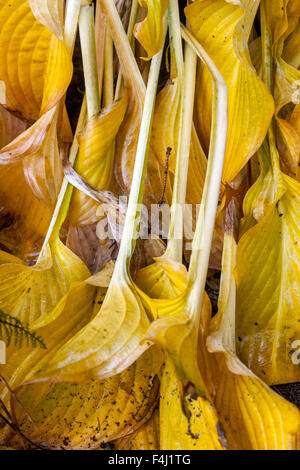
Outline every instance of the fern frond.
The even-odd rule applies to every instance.
[[[41,336],[37,335],[37,332],[31,331],[28,324],[24,324],[17,318],[5,313],[0,309],[0,340],[5,340],[6,344],[9,345],[13,338],[15,346],[21,348],[25,339],[28,347],[30,345],[34,348],[36,348],[38,344],[41,348],[46,349],[46,346]]]

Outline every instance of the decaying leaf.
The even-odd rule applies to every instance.
[[[32,441],[48,448],[60,449],[62,445],[66,449],[88,449],[99,448],[100,445],[131,434],[147,420],[156,404],[159,382],[158,377],[161,364],[160,356],[156,348],[151,348],[131,366],[121,374],[104,380],[93,379],[83,384],[75,384],[61,383],[55,384],[41,383],[26,385],[17,395],[28,415],[17,405],[15,405],[17,419],[21,429]],[[28,419],[29,414],[35,425]]]
[[[131,435],[127,437],[120,439],[114,443],[114,449],[119,450],[160,450],[159,431],[159,411],[156,409],[153,413],[150,419],[137,431]]]

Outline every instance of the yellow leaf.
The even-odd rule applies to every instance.
[[[2,228],[0,235],[0,244],[9,252],[31,263],[34,262],[41,248],[51,217],[50,212],[33,194],[25,179],[24,170],[22,160],[13,164],[0,166],[0,197]],[[12,187],[14,189],[12,195]]]
[[[47,292],[48,309],[45,310],[44,314],[38,317],[30,325],[31,330],[37,332],[43,339],[46,345],[46,349],[37,348],[32,349],[31,345],[24,344],[21,350],[15,347],[13,343],[7,348],[7,364],[0,366],[0,374],[5,377],[11,388],[15,390],[26,382],[31,382],[38,369],[48,362],[50,358],[60,346],[85,325],[90,318],[92,312],[93,302],[95,294],[95,288],[82,281],[73,283],[65,294],[62,291],[62,297],[57,293],[55,301],[50,297],[51,291]],[[1,399],[8,405],[10,394],[8,390],[1,384]],[[36,287],[37,295],[37,300],[41,299],[43,284]],[[24,302],[23,307],[29,311],[29,308]],[[54,304],[53,308],[50,307]]]
[[[58,145],[58,136],[65,139],[68,133],[67,116],[63,104],[63,99],[72,76],[72,61],[70,52],[63,41],[61,41],[33,16],[28,0],[18,0],[8,3],[0,0],[0,50],[3,57],[0,66],[0,81],[4,83],[5,93],[5,106],[31,121],[36,121],[32,126],[0,150],[1,166],[0,177],[2,181],[0,196],[3,207],[3,216],[11,219],[8,227],[1,231],[1,242],[8,250],[25,258],[34,257],[39,250],[50,219],[50,213],[46,206],[51,209],[56,201],[62,178],[62,168]],[[58,119],[63,121],[61,126],[57,126]],[[24,177],[20,172],[24,165]],[[13,186],[15,189],[14,194],[10,193]]]
[[[0,308],[6,313],[12,315],[29,324],[51,311],[68,290],[73,282],[88,278],[89,272],[85,265],[66,247],[59,240],[55,240],[43,253],[35,266],[27,266],[21,262],[16,257],[15,262],[5,263],[0,264],[1,279],[0,292]],[[0,252],[0,259],[1,261],[2,252]]]
[[[137,295],[133,286],[128,282],[111,283],[101,308],[91,322],[62,347],[43,370],[39,371],[39,377],[53,377],[57,380],[78,381],[87,380],[94,377],[105,378],[119,373],[135,361],[150,345],[146,343],[140,345],[149,325],[149,321],[141,301]]]
[[[288,63],[297,69],[298,69],[299,65],[300,54],[298,44],[299,46],[300,28],[300,23],[298,18],[298,23],[295,29],[286,39],[284,43],[282,58]],[[300,16],[300,14],[298,11],[298,16]]]
[[[300,332],[299,311],[299,272],[300,252],[298,247],[300,234],[299,230],[300,190],[299,183],[283,175],[286,191],[269,209],[256,225],[245,233],[239,242],[237,256],[237,320],[238,352],[243,362],[260,377],[270,384],[287,383],[297,381],[299,377],[298,365],[293,362],[294,343],[299,337]]]
[[[76,164],[76,171],[92,185],[99,190],[110,190],[114,161],[112,144],[122,122],[126,111],[127,103],[127,95],[125,93],[122,99],[108,106],[100,115],[94,116],[89,120],[83,132],[79,137],[79,152]],[[96,213],[98,204],[90,198],[79,191],[75,189],[70,208],[70,221],[71,225],[79,225],[90,224],[98,220]]]
[[[136,276],[135,281],[138,286],[141,290],[141,295],[144,291],[151,299],[171,299],[177,297],[186,288],[187,282],[187,272],[185,267],[180,263],[176,262],[165,256],[153,259],[156,262],[139,270]]]
[[[0,5],[0,49],[2,57],[0,68],[0,79],[5,83],[6,99],[4,105],[13,111],[17,111],[25,118],[29,120],[36,120],[39,116],[41,103],[43,98],[44,78],[44,72],[47,66],[49,49],[52,33],[35,19],[31,11],[28,0],[15,0],[9,4],[6,0],[1,0]]]
[[[52,35],[49,47],[47,66],[44,72],[45,82],[43,92],[43,97],[41,105],[40,115],[45,113],[58,103],[61,98],[63,98],[72,79],[73,71],[72,57],[64,42],[59,40],[55,35]]]
[[[241,234],[245,233],[248,229],[259,221],[268,213],[270,209],[273,209],[278,200],[283,196],[286,191],[286,185],[278,164],[274,165],[270,165],[269,157],[264,146],[259,151],[260,174],[255,182],[249,190],[246,195],[243,202],[243,209],[244,217],[241,222]],[[275,153],[277,161],[279,161],[279,155],[276,149]]]
[[[291,102],[295,104],[300,103],[300,72],[292,66],[287,63],[280,57],[277,61],[276,66],[275,87],[274,96],[276,107],[276,117],[280,110],[287,104]]]
[[[161,364],[160,356],[155,348],[151,348],[132,365],[121,374],[104,380],[95,379],[82,384],[54,383],[36,383],[26,385],[18,389],[18,399],[28,414],[19,406],[15,404],[16,417],[23,433],[35,443],[56,449],[99,449],[100,445],[131,434],[147,420],[156,404],[159,385],[158,375]],[[28,415],[33,420],[34,424],[28,419]],[[14,445],[19,440],[13,439]]]
[[[174,78],[173,80],[168,82],[158,95],[156,105],[153,121],[151,141],[150,146],[163,169],[166,165],[166,156],[169,148],[168,172],[174,176],[175,172],[178,135],[179,130],[180,112],[180,96],[182,93],[182,87],[178,78]],[[189,167],[187,188],[186,201],[187,204],[199,204],[201,200],[202,191],[204,183],[207,161],[199,142],[194,128],[192,128],[191,143],[189,161]]]
[[[0,156],[1,163],[5,165],[7,164],[14,163],[19,160],[24,156],[32,155],[37,153],[41,147],[47,134],[48,129],[51,127],[51,123],[56,116],[57,112],[57,108],[53,108],[46,113],[29,128],[19,135],[11,142],[1,149]]]
[[[142,105],[130,89],[128,108],[126,115],[116,139],[115,162],[115,172],[117,180],[122,192],[126,194],[130,192],[137,145],[137,138],[140,126]],[[160,161],[152,147],[152,139],[150,140],[146,179],[145,182],[145,190],[143,203],[150,207],[151,205],[159,202],[161,197],[163,186],[165,172],[166,156],[167,149],[164,149],[164,153],[160,157]],[[164,195],[164,201],[171,203],[172,192],[171,183],[169,174],[167,174],[166,187]],[[162,165],[161,160],[165,160]],[[157,113],[155,108],[154,115]]]
[[[298,409],[290,403],[278,395],[253,373],[237,358],[235,350],[235,315],[236,289],[234,277],[234,272],[236,260],[236,244],[232,235],[225,233],[222,272],[218,314],[211,320],[208,328],[209,334],[207,341],[209,353],[206,352],[206,366],[209,370],[210,377],[208,386],[210,390],[230,447],[236,450],[289,450],[296,449],[300,434],[300,414]],[[261,311],[257,308],[257,317]]]
[[[54,208],[61,186],[63,178],[62,164],[61,162],[62,158],[58,144],[57,129],[57,125],[58,113],[56,112],[55,114],[41,146],[36,153],[30,154],[25,157],[23,153],[23,165],[25,178],[33,193],[38,200],[44,203],[50,210]]]
[[[0,23],[0,48],[3,59],[0,66],[0,78],[5,84],[5,92],[6,96],[4,105],[10,109],[19,113],[28,120],[37,120],[39,116],[54,106],[65,93],[72,76],[72,63],[70,54],[67,50],[65,44],[53,34],[34,17],[27,0],[16,0],[9,5],[5,0],[1,0],[0,5],[1,18]]]
[[[195,354],[194,345],[197,341],[197,329],[189,324],[189,320],[185,317],[184,312],[187,296],[187,273],[184,266],[164,256],[157,259],[155,263],[139,271],[137,278],[140,287],[144,289],[144,293],[139,292],[143,299],[147,294],[152,297],[150,302],[159,320],[151,324],[148,333],[152,340],[158,343],[165,351],[165,365],[162,375],[160,395],[160,445],[162,450],[223,449],[226,441],[221,434],[216,413],[203,388],[203,383],[199,369],[197,353]],[[183,387],[189,383],[195,385],[202,390],[202,394],[189,392],[185,393]],[[210,315],[211,309],[209,300],[206,295],[202,314],[205,318]]]
[[[289,22],[288,21],[287,7],[290,0],[263,0],[265,7],[267,20],[269,29],[272,35],[273,51],[274,55],[276,55],[276,50],[278,46],[278,42],[287,31]]]
[[[194,35],[215,63],[227,84],[229,93],[228,100],[228,134],[223,176],[223,182],[230,183],[260,146],[267,132],[274,109],[273,99],[258,76],[251,62],[247,45],[249,35],[259,2],[258,0],[237,2],[221,0],[197,0],[185,9],[186,16]],[[212,88],[207,69],[201,67],[202,74],[198,81],[198,94],[196,103],[197,113],[197,122],[200,127],[207,128],[211,109],[211,92]],[[207,148],[208,143],[204,142]]]
[[[190,394],[184,396],[182,384],[177,375],[176,370],[170,358],[166,354],[165,365],[161,383],[160,418],[160,441],[161,449],[166,450],[224,450],[224,442],[215,411],[209,400],[203,397]]]
[[[155,54],[159,52],[163,45],[164,39],[164,28],[163,21],[168,5],[168,0],[139,0],[140,5],[147,8],[147,15],[144,20],[136,25],[134,33],[136,37],[148,54],[147,60],[151,59]]]

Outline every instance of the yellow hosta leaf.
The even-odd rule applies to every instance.
[[[274,97],[276,105],[276,116],[282,108],[287,104],[291,102],[297,105],[300,101],[300,72],[292,66],[285,62],[283,59],[279,58],[277,62],[276,71],[275,84],[275,88]]]
[[[33,194],[25,179],[24,170],[22,160],[13,164],[0,166],[0,190],[1,222],[0,243],[4,249],[27,261],[33,262],[40,250],[47,230],[50,223],[51,215],[49,211]]]
[[[137,139],[140,125],[141,115],[141,105],[136,97],[129,91],[129,100],[128,109],[116,139],[115,170],[117,181],[122,191],[126,194],[130,192],[137,145]],[[148,157],[147,173],[145,183],[144,203],[148,206],[159,202],[161,197],[164,181],[166,159],[166,153],[167,149],[164,149],[164,154],[160,159],[165,159],[164,165],[162,164],[153,150],[151,141],[150,141]],[[164,202],[171,202],[172,192],[171,183],[169,174],[167,174],[166,186],[164,194]]]
[[[12,315],[29,324],[51,311],[68,290],[73,282],[88,278],[89,272],[83,262],[58,240],[55,240],[47,249],[35,266],[28,266],[22,263],[16,258],[15,262],[5,263],[6,254],[4,254],[4,262],[0,266],[1,277],[0,294],[0,309],[6,313]],[[1,261],[2,252],[0,252],[0,263]]]
[[[161,364],[160,356],[155,348],[151,348],[123,373],[101,381],[94,379],[86,383],[80,384],[57,383],[53,384],[45,383],[29,384],[19,389],[18,398],[22,405],[33,421],[35,425],[34,427],[20,406],[15,405],[17,419],[23,433],[34,442],[44,446],[56,449],[88,449],[99,448],[103,444],[130,434],[142,425],[149,417],[156,404],[159,385],[158,375]]]
[[[17,416],[22,429],[33,441],[47,447],[77,449],[99,448],[100,444],[130,434],[147,420],[156,404],[162,358],[158,350],[152,347],[131,366],[121,374],[102,381],[94,378],[88,382],[80,384],[68,383],[53,383],[43,380],[39,383],[38,370],[45,368],[50,356],[66,341],[95,315],[103,301],[111,277],[113,264],[108,264],[103,271],[83,282],[74,283],[68,292],[51,312],[32,324],[32,328],[42,336],[47,346],[47,350],[24,351],[17,359],[17,351],[11,355],[5,370],[5,376],[10,378],[11,384],[16,391],[21,408],[16,401],[12,401],[13,409]],[[16,446],[19,441],[14,439]],[[72,314],[73,308],[77,311]],[[15,371],[16,361],[18,366]],[[29,420],[28,415],[34,422]]]
[[[187,274],[184,266],[165,257],[161,257],[156,260],[155,264],[140,270],[137,277],[140,287],[144,289],[144,294],[138,291],[143,299],[146,295],[150,295],[154,317],[160,319],[150,325],[147,335],[165,349],[165,365],[162,376],[160,396],[160,445],[162,450],[223,449],[226,441],[221,434],[216,413],[203,388],[202,378],[198,367],[197,344],[197,330],[185,313],[186,306]],[[189,383],[201,390],[203,394],[193,393],[184,394],[183,386]],[[203,317],[210,316],[211,308],[209,300],[205,295],[203,310]]]
[[[207,341],[209,353],[206,352],[206,359],[205,363],[210,373],[210,382],[208,386],[212,392],[212,396],[228,441],[229,447],[236,450],[291,450],[297,448],[297,442],[300,436],[300,414],[296,407],[278,395],[256,376],[237,358],[235,350],[235,314],[236,290],[234,276],[236,253],[236,244],[231,234],[225,234],[222,267],[222,275],[218,314],[210,321],[209,334]],[[257,315],[261,312],[257,309]]]
[[[136,276],[135,281],[141,291],[146,293],[151,299],[171,299],[177,297],[186,288],[187,282],[187,272],[185,267],[180,263],[174,261],[164,256],[154,259],[156,262],[139,270]]]
[[[159,431],[160,433],[159,422],[159,411],[156,409],[153,413],[150,419],[140,428],[136,432],[129,436],[119,440],[114,443],[114,449],[119,450],[159,450],[160,448]]]
[[[197,356],[198,344],[198,333],[200,325],[195,324],[195,319],[194,314],[188,304],[189,293],[187,288],[180,295],[173,299],[152,299],[151,304],[155,312],[153,316],[158,319],[151,324],[147,333],[147,338],[156,343],[168,352],[175,365],[178,375],[184,386],[190,383],[194,385],[198,393],[205,394],[205,392],[202,375],[199,369]],[[208,296],[205,294],[204,298],[203,315],[211,308]]]
[[[145,190],[144,203],[148,205],[159,202],[163,196],[163,202],[171,203],[172,191],[171,185],[174,179],[178,132],[180,101],[180,86],[178,80],[174,79],[171,83],[166,85],[157,97],[153,121],[148,160],[148,167]],[[134,162],[136,136],[139,126],[139,106],[131,101],[125,120],[117,137],[116,158],[116,168],[119,186],[128,193],[130,189]],[[187,190],[187,204],[199,204],[201,197],[206,168],[206,158],[199,143],[197,135],[193,128],[192,132]],[[164,181],[166,181],[165,190],[163,194]]]
[[[72,79],[73,69],[72,58],[63,41],[61,41],[54,35],[52,35],[50,45],[47,66],[44,72],[45,81],[43,93],[43,98],[41,106],[40,115],[45,113],[58,103],[61,98],[63,98]]]
[[[32,349],[31,345],[26,346],[26,341],[21,350],[13,345],[13,341],[7,349],[7,363],[0,366],[0,373],[7,381],[12,389],[15,390],[26,382],[31,382],[38,369],[47,363],[56,350],[85,325],[90,318],[92,312],[93,302],[95,295],[95,288],[85,282],[74,282],[66,294],[56,302],[55,307],[49,310],[30,324],[30,328],[43,338],[47,349],[36,348]],[[1,399],[8,405],[10,397],[9,391],[1,384]],[[49,307],[52,300],[48,294],[48,301]]]
[[[297,0],[264,0],[262,1],[265,11],[267,25],[272,37],[273,55],[276,59],[280,57],[284,46],[284,42],[294,31],[297,25],[300,14],[299,3]]]
[[[273,209],[278,200],[283,196],[286,191],[286,185],[278,164],[273,167],[270,164],[268,155],[265,148],[263,146],[259,152],[260,173],[257,179],[245,196],[243,203],[243,209],[244,217],[241,222],[240,236],[247,231],[250,227],[254,225],[266,215],[270,209]],[[275,152],[276,158],[279,162],[279,155],[277,151]]]
[[[273,99],[258,76],[251,62],[247,45],[249,35],[259,2],[258,0],[237,2],[221,0],[197,0],[185,9],[186,16],[194,35],[212,59],[225,80],[228,87],[228,134],[223,176],[223,182],[230,183],[260,146],[267,132],[274,109]],[[201,67],[202,74],[198,81],[198,92],[196,104],[197,109],[197,122],[200,127],[207,128],[209,120],[211,105],[211,94],[212,86],[206,69]],[[207,142],[202,143],[207,146]]]
[[[169,149],[168,171],[173,175],[175,174],[177,144],[179,128],[180,112],[180,93],[182,92],[179,80],[176,78],[168,82],[158,95],[156,105],[153,121],[151,143],[151,147],[162,167],[166,166],[166,155]],[[202,190],[204,185],[204,181],[207,161],[200,145],[194,127],[192,131],[189,161],[189,167],[186,200],[187,204],[199,204],[201,200]]]
[[[131,365],[151,344],[147,343],[141,344],[149,325],[149,321],[142,303],[129,279],[127,283],[112,280],[110,286],[100,309],[91,321],[77,334],[58,351],[44,369],[39,370],[38,377],[51,377],[61,381],[78,381],[87,380],[94,377],[105,378],[115,375]]]
[[[7,271],[6,277],[13,285],[7,295],[2,290],[2,308],[11,307],[10,313],[30,322],[30,328],[41,336],[46,346],[46,350],[33,349],[27,345],[20,351],[12,342],[7,351],[7,362],[2,368],[1,372],[10,384],[11,388],[16,389],[26,382],[31,383],[37,372],[62,345],[86,324],[96,312],[103,300],[112,271],[112,265],[108,264],[95,278],[89,278],[85,281],[89,273],[85,265],[69,250],[58,240],[54,238],[35,267],[30,268],[11,256],[1,252],[1,263],[0,268]],[[7,389],[1,385],[1,399],[7,398],[9,394]],[[16,293],[20,296],[20,300],[14,297]],[[10,297],[9,292],[15,294]]]
[[[64,94],[72,76],[72,63],[70,55],[63,43],[33,16],[28,0],[15,0],[9,4],[4,0],[0,1],[0,31],[0,49],[3,59],[0,66],[0,79],[5,83],[5,101],[4,105],[10,109],[19,113],[28,120],[36,120],[41,113],[41,104],[43,113],[49,110]]]
[[[224,439],[222,435],[214,408],[208,399],[190,394],[183,396],[183,391],[182,384],[177,375],[176,370],[170,358],[166,356],[164,370],[161,383],[160,416],[160,446],[162,450],[224,450]]]
[[[262,11],[269,31],[272,37],[273,54],[275,75],[274,86],[275,113],[278,132],[277,133],[277,145],[281,160],[281,168],[290,176],[297,178],[300,147],[300,136],[289,122],[289,116],[292,104],[296,104],[300,102],[300,74],[298,70],[297,57],[297,46],[295,43],[295,38],[299,38],[299,31],[297,31],[297,25],[299,21],[299,7],[293,1],[289,2],[280,0],[274,2],[264,1],[262,7]],[[291,46],[294,48],[291,52]]]
[[[52,33],[35,19],[31,11],[28,0],[15,0],[9,4],[6,0],[1,0],[0,5],[0,49],[2,58],[0,66],[0,79],[5,83],[5,91],[6,97],[4,105],[13,111],[17,111],[25,118],[31,120],[36,120],[39,116],[43,94],[44,82],[44,72],[47,66],[49,49]]]
[[[110,105],[98,116],[94,116],[89,120],[85,129],[79,138],[79,153],[77,158],[76,169],[78,173],[88,181],[92,185],[100,190],[109,190],[110,188],[113,169],[113,151],[112,144],[122,122],[126,111],[127,103],[127,95],[125,94],[122,99]],[[70,210],[70,221],[71,225],[83,225],[88,223],[92,223],[98,220],[96,213],[98,204],[90,198],[79,191],[75,191],[72,200]]]
[[[36,19],[45,26],[56,35],[58,39],[63,40],[63,27],[64,5],[64,0],[29,0],[30,7]]]
[[[276,49],[279,41],[286,32],[288,28],[288,18],[287,7],[290,0],[263,0],[266,12],[266,16],[268,24],[269,29],[272,35],[273,50],[276,54]]]
[[[281,159],[280,163],[284,172],[290,176],[297,179],[297,175],[299,171],[300,145],[300,135],[292,124],[288,121],[284,119],[277,118],[277,123],[281,136],[284,145],[282,146],[278,145],[279,150]]]
[[[269,384],[277,384],[297,381],[299,377],[299,367],[293,360],[293,354],[295,347],[295,341],[299,339],[300,330],[299,313],[299,268],[300,264],[299,237],[299,230],[300,190],[299,183],[284,175],[284,182],[286,186],[286,192],[268,211],[258,224],[246,232],[239,242],[237,256],[237,321],[238,351],[243,362],[255,373]]]
[[[50,209],[54,208],[55,203],[57,199],[62,182],[63,176],[61,157],[58,144],[57,131],[57,123],[58,113],[56,112],[45,137],[41,146],[38,151],[25,157],[23,156],[23,165],[25,178],[33,193],[39,201],[41,201]]]
[[[168,5],[168,0],[139,0],[140,5],[147,8],[147,15],[144,20],[136,25],[134,33],[136,37],[146,51],[148,55],[147,59],[151,59],[155,54],[159,52],[163,45],[164,37],[164,30],[163,21]]]
[[[64,96],[72,76],[72,59],[64,43],[34,18],[28,0],[16,0],[8,4],[4,1],[0,1],[0,50],[3,57],[0,67],[0,78],[5,90],[5,106],[29,120],[37,120],[34,125],[18,136],[1,150],[0,155],[1,163],[9,166],[1,168],[0,178],[3,182],[0,197],[3,203],[3,216],[11,218],[10,227],[5,227],[1,234],[1,243],[9,250],[24,257],[35,255],[39,249],[49,222],[50,215],[45,205],[51,208],[56,200],[62,179],[62,170],[57,140],[57,123],[61,98]],[[62,107],[63,125],[62,135],[66,133],[66,113]],[[20,173],[23,162],[25,178]],[[13,186],[15,190],[13,196],[10,190]],[[22,158],[22,163],[15,163]],[[28,189],[27,182],[32,190]]]
[[[300,36],[300,22],[298,18],[298,23],[295,29],[288,37],[285,41],[284,44],[282,57],[285,62],[286,62],[297,69],[299,68],[300,62],[299,40]],[[298,11],[298,16],[300,16],[300,14]]]

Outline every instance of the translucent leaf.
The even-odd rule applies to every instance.
[[[32,155],[37,153],[41,147],[47,134],[49,127],[51,127],[51,123],[56,116],[57,110],[54,108],[46,113],[29,128],[19,135],[11,142],[0,150],[0,160],[2,164],[7,164],[14,163],[19,160],[24,156]]]
[[[26,259],[28,255],[34,258],[39,249],[49,222],[50,214],[46,206],[51,209],[56,200],[62,179],[62,170],[58,144],[58,136],[65,139],[69,133],[67,116],[61,100],[64,96],[71,79],[73,70],[71,56],[63,41],[61,41],[34,17],[27,0],[17,0],[10,3],[0,2],[1,29],[0,40],[0,50],[4,59],[0,66],[0,79],[5,91],[5,106],[31,121],[36,121],[32,126],[1,149],[0,156],[1,164],[0,179],[5,182],[1,185],[0,197],[3,204],[2,214],[5,218],[10,217],[9,225],[5,223],[1,235],[1,243],[8,250]],[[59,116],[62,123],[58,128],[56,124]],[[24,166],[25,179],[21,172],[22,162]],[[15,188],[14,195],[11,194],[11,187]]]
[[[11,141],[25,130],[27,126],[25,122],[15,116],[11,113],[7,111],[4,107],[0,105],[0,149],[11,142]]]
[[[45,26],[56,35],[58,39],[63,40],[63,24],[64,4],[64,0],[28,0],[32,11],[37,20]]]
[[[54,208],[55,203],[57,199],[63,178],[62,164],[57,135],[57,125],[58,113],[55,114],[41,146],[38,151],[25,157],[25,159],[23,154],[23,165],[25,178],[33,193],[39,201],[41,201],[50,209]]]

